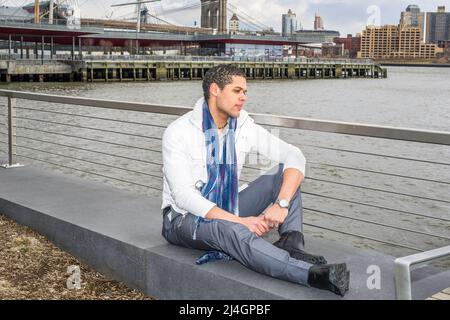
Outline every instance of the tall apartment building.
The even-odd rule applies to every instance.
[[[362,33],[361,40],[361,58],[389,58],[393,52],[397,52],[399,48],[399,44],[398,40],[399,36],[399,27],[392,25],[387,25],[382,27],[368,26],[366,28]]]
[[[404,27],[392,25],[386,25],[381,27],[368,26],[362,33],[361,40],[361,47],[360,58],[367,58],[382,59],[397,58],[412,59],[416,58],[425,59],[436,58],[436,44],[426,44],[421,41],[422,35],[422,30],[418,27]]]
[[[450,40],[450,12],[445,12],[445,6],[439,6],[437,12],[428,12],[426,15],[426,32],[425,41],[428,43],[436,43],[434,44],[442,43],[446,41]]]
[[[297,25],[296,14],[291,11],[293,10],[289,9],[287,14],[283,14],[282,17],[282,36],[285,37],[289,37],[293,35],[297,29]]]
[[[324,30],[324,25],[323,20],[319,14],[318,11],[315,15],[314,26],[314,30]]]
[[[409,5],[404,12],[401,13],[400,24],[402,28],[416,27],[420,28],[422,33],[421,40],[423,41],[424,36],[425,18],[425,13],[421,12],[420,8],[416,5]]]
[[[393,55],[394,58],[423,58],[428,59],[436,57],[436,44],[427,44],[423,43],[421,39],[423,38],[421,29],[417,27],[412,27],[410,28],[400,28],[399,35],[399,48],[398,52],[394,52]]]

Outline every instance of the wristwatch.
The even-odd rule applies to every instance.
[[[288,200],[284,199],[278,199],[276,200],[276,204],[277,204],[282,208],[288,208],[288,210],[290,206],[290,202]]]

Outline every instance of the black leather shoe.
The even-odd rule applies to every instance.
[[[312,287],[325,290],[329,290],[338,295],[344,296],[349,289],[350,271],[348,271],[345,263],[340,264],[318,265],[312,266],[309,270],[308,280],[308,284]]]
[[[288,251],[290,256],[295,259],[304,261],[312,264],[319,265],[325,264],[327,263],[326,259],[322,256],[310,254],[303,250],[304,246],[304,237],[302,233],[298,231],[287,231],[282,234],[279,240],[272,244],[281,249]]]

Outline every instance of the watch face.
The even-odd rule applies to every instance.
[[[289,202],[287,200],[283,199],[282,198],[279,202],[280,206],[284,208],[287,208],[289,206]]]

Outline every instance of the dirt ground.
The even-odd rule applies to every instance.
[[[129,288],[122,283],[109,279],[85,265],[69,254],[56,247],[44,237],[26,227],[17,224],[0,214],[0,300],[16,300],[20,299],[47,300],[71,300],[75,299],[80,300],[153,300],[138,291]]]

